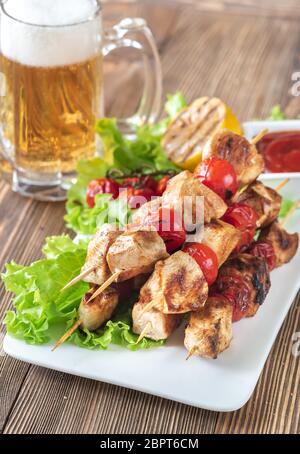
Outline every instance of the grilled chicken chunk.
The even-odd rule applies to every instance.
[[[221,352],[228,348],[232,339],[232,305],[223,297],[218,295],[208,299],[204,307],[197,312],[193,312],[190,316],[189,322],[186,328],[185,333],[184,345],[190,354],[197,355],[206,358],[216,359]]]
[[[135,334],[140,334],[144,333],[146,337],[156,341],[160,340],[164,340],[170,337],[170,336],[180,324],[182,320],[182,315],[177,315],[163,314],[163,313],[154,308],[150,309],[143,313],[145,306],[145,301],[140,301],[134,305],[132,313],[133,323],[133,330]],[[143,331],[146,329],[146,332]]]
[[[254,316],[259,308],[259,306],[263,304],[271,286],[270,279],[270,275],[265,259],[247,254],[240,254],[228,260],[221,268],[216,282],[213,287],[212,294],[221,294],[229,300],[233,306],[233,321],[239,321],[241,318]]]
[[[200,268],[192,257],[182,251],[178,251],[166,260],[157,262],[155,269],[151,277],[141,289],[139,303],[144,305],[152,303],[157,310],[166,314],[179,314],[197,310],[203,306],[208,296],[208,285]]]
[[[184,171],[170,180],[168,184],[167,188],[162,197],[163,202],[163,206],[172,206],[180,210],[184,213],[185,223],[192,225],[199,224],[203,222],[207,223],[214,219],[220,219],[225,213],[227,209],[227,205],[225,203],[217,194],[201,183],[194,177],[192,173],[188,171]],[[196,219],[199,218],[198,198],[204,197],[203,201],[204,207],[204,219]],[[201,207],[201,199],[199,199],[200,205]]]
[[[112,274],[122,271],[121,275],[118,277],[118,281],[122,281],[127,280],[141,274],[151,273],[152,272],[157,261],[165,259],[170,256],[169,255],[166,250],[165,243],[156,231],[134,231],[130,232],[126,232],[119,236],[109,249],[107,255],[107,263]]]
[[[241,237],[241,233],[236,228],[231,225],[219,220],[217,220],[205,225],[203,237],[201,242],[206,245],[210,247],[216,254],[218,259],[219,267],[226,261],[236,247]]]
[[[263,171],[264,169],[264,161],[262,156],[258,152],[255,146],[250,143],[247,139],[239,135],[224,129],[224,130],[214,135],[204,148],[203,153],[203,159],[204,159],[214,156],[225,159],[231,163],[235,170],[237,175],[239,187],[249,184],[256,180]]]
[[[94,331],[101,327],[104,323],[111,319],[112,315],[116,308],[119,300],[118,293],[115,289],[111,288],[105,291],[92,301],[87,304],[87,302],[91,297],[96,289],[96,287],[87,293],[81,302],[79,309],[79,318],[82,322],[82,327],[91,331]]]
[[[136,210],[132,216],[132,224],[136,225],[143,224],[143,222],[147,217],[157,213],[162,204],[162,199],[163,198],[159,197],[155,199],[154,199],[149,202],[146,203]]]
[[[253,208],[258,215],[259,219],[257,224],[258,228],[263,228],[267,226],[276,220],[279,214],[281,207],[282,197],[274,189],[267,187],[261,182],[255,181],[243,192],[242,192],[237,200],[238,203],[243,203]]]
[[[272,246],[274,250],[276,257],[276,267],[279,267],[291,261],[295,255],[298,249],[299,241],[299,237],[298,233],[290,234],[284,229],[280,225],[278,222],[274,222],[266,228],[262,230],[260,234],[259,239],[260,240],[269,242]]]
[[[106,260],[106,255],[110,247],[114,242],[120,234],[120,232],[116,230],[116,226],[106,224],[101,227],[96,234],[89,244],[88,249],[86,261],[81,271],[83,272],[94,266],[95,270],[85,277],[84,281],[92,284],[101,285],[110,277],[111,273]]]

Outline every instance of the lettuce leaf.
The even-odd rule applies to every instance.
[[[294,203],[295,202],[289,199],[284,198],[282,201],[281,208],[279,215],[279,218],[284,218],[288,213],[292,207]]]
[[[282,111],[280,105],[275,105],[271,110],[270,116],[266,119],[273,121],[285,120],[286,118],[285,114]]]
[[[169,95],[166,104],[165,109],[168,116],[155,125],[147,125],[136,128],[136,140],[130,140],[123,135],[118,128],[116,119],[105,118],[98,121],[95,129],[101,138],[103,149],[103,158],[96,158],[80,162],[77,169],[78,177],[77,181],[68,192],[68,198],[66,206],[67,212],[65,219],[68,227],[77,233],[89,235],[95,234],[97,227],[108,221],[110,210],[115,212],[117,204],[106,195],[98,197],[95,208],[91,209],[86,202],[86,192],[88,184],[91,180],[105,177],[108,171],[114,169],[126,174],[142,170],[145,174],[153,172],[169,170],[180,171],[167,157],[160,144],[161,138],[172,119],[187,105],[181,93],[177,93],[173,96]],[[130,214],[130,210],[122,207],[117,223],[123,224]]]
[[[7,312],[5,322],[8,333],[31,344],[43,344],[56,340],[65,332],[67,328],[73,325],[77,318],[80,301],[89,288],[88,284],[81,282],[61,293],[61,289],[78,274],[85,260],[87,247],[86,242],[82,241],[76,244],[66,235],[48,238],[43,250],[45,258],[26,267],[13,263],[6,265],[6,273],[2,275],[6,290],[15,294],[13,301],[13,310]],[[131,309],[132,305],[138,296],[134,294],[132,299],[125,304],[121,304],[113,319],[102,329],[94,333],[85,330],[84,332],[77,330],[69,340],[81,347],[92,349],[106,349],[112,343],[134,350],[162,345],[162,342],[156,342],[146,339],[137,344],[138,336],[131,331]]]
[[[88,235],[92,235],[96,233],[97,228],[106,223],[114,223],[120,226],[126,225],[130,219],[131,211],[125,201],[121,199],[112,200],[110,195],[106,194],[100,194],[95,197],[95,207],[91,208],[84,202],[80,203],[74,193],[69,196],[67,203],[67,213],[65,217],[65,220],[69,228],[80,234]],[[84,187],[84,192],[86,192],[86,187]]]

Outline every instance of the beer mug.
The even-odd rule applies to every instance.
[[[41,200],[64,200],[69,181],[75,176],[76,164],[81,159],[90,158],[101,152],[99,142],[96,137],[95,126],[97,119],[103,117],[103,57],[116,49],[132,47],[140,52],[144,62],[145,76],[144,89],[137,113],[132,117],[118,120],[123,131],[129,131],[132,125],[155,121],[160,113],[162,90],[162,81],[160,60],[152,33],[143,19],[125,19],[111,29],[104,32],[102,22],[102,9],[99,0],[0,0],[0,72],[2,85],[0,89],[0,164],[3,173],[8,164],[12,169],[12,185],[14,191]],[[137,32],[144,36],[139,42],[136,38]],[[129,36],[134,32],[134,38]]]

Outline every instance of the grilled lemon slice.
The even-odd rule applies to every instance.
[[[181,111],[168,128],[162,140],[162,145],[168,157],[178,166],[183,169],[194,170],[202,158],[202,150],[209,139],[216,133],[224,128],[236,133],[242,134],[242,129],[237,119],[231,110],[220,99],[216,98],[203,97],[196,100],[189,106]]]

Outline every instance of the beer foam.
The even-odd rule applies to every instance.
[[[95,0],[6,0],[3,5],[4,11],[1,11],[0,34],[1,53],[8,58],[24,65],[42,67],[51,67],[68,65],[83,62],[98,54],[101,48],[102,34],[102,27],[101,16],[93,18],[99,7],[99,3]]]

